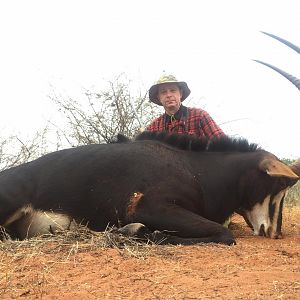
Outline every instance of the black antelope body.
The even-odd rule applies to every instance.
[[[0,223],[14,237],[21,239],[48,232],[53,232],[58,228],[68,229],[72,224],[72,220],[87,224],[92,230],[101,231],[109,225],[124,226],[119,232],[148,233],[151,238],[151,231],[166,243],[179,244],[188,244],[202,242],[212,242],[228,244],[236,243],[229,230],[221,225],[233,212],[237,211],[243,215],[256,234],[274,238],[281,237],[281,220],[283,201],[286,190],[298,181],[300,163],[288,166],[281,162],[272,154],[260,149],[254,144],[248,144],[247,140],[217,139],[209,143],[205,140],[196,139],[191,136],[159,134],[144,132],[136,140],[111,144],[89,145],[55,152],[28,163],[0,172]]]

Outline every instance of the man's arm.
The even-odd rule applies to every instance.
[[[202,111],[201,117],[199,121],[199,123],[206,137],[210,139],[214,137],[222,136],[226,135],[225,134],[222,129],[218,126],[211,116],[206,111]]]

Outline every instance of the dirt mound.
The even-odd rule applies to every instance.
[[[0,249],[0,299],[166,299],[300,299],[300,207],[285,209],[283,230],[284,238],[279,240],[273,240],[261,237],[254,237],[251,231],[239,216],[234,216],[231,228],[237,240],[237,246],[226,246],[213,244],[190,246],[168,246],[142,245],[138,243],[126,244],[121,249],[99,246],[93,236],[88,239],[74,239],[71,243],[65,239],[59,240],[40,240],[35,243],[23,242],[12,242],[11,247],[7,244]]]

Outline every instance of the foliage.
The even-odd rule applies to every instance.
[[[59,96],[54,92],[50,97],[57,106],[59,111],[64,115],[67,120],[67,128],[59,129],[60,137],[66,141],[69,145],[74,146],[85,144],[98,143],[110,143],[118,133],[131,137],[144,128],[147,123],[158,113],[158,108],[148,101],[146,92],[141,92],[136,96],[132,96],[130,88],[130,81],[125,78],[124,75],[120,75],[115,81],[108,82],[109,86],[103,91],[96,92],[88,91],[84,93],[85,98],[83,102],[70,98],[64,98]]]
[[[279,160],[281,160],[281,161],[288,165],[294,162],[295,160],[287,158],[283,158]]]
[[[47,137],[49,130],[48,124],[46,127],[39,131],[35,133],[33,137],[28,140],[24,140],[14,134],[4,138],[0,142],[0,171],[6,169],[13,167],[37,158],[49,152],[49,145],[47,142]]]
[[[291,206],[300,205],[300,181],[299,181],[289,190],[288,191],[287,195],[285,199],[285,203],[287,206]]]
[[[285,198],[285,204],[289,206],[300,205],[300,181],[299,181],[290,189],[289,189]],[[293,163],[296,160],[285,158],[284,157],[281,161],[288,165]]]

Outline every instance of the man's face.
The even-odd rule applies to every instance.
[[[166,83],[160,85],[158,91],[158,98],[168,114],[173,114],[177,112],[181,104],[182,92],[181,90],[176,83]]]

